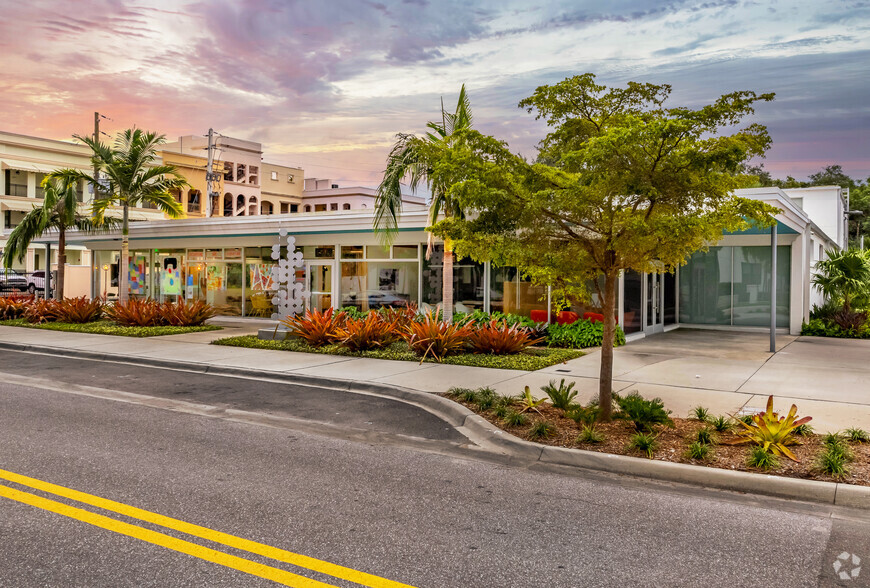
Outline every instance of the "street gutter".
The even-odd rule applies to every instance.
[[[190,363],[179,361],[7,342],[0,342],[1,349],[170,369],[181,371],[287,383],[317,388],[326,388],[395,399],[421,408],[445,421],[482,449],[526,463],[537,463],[597,471],[702,487],[870,510],[870,487],[730,470],[538,444],[518,438],[500,429],[462,405],[436,394],[378,383],[318,377],[284,372],[265,373],[255,369]]]

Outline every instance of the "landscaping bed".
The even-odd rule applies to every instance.
[[[84,296],[59,300],[12,296],[0,298],[0,325],[83,333],[141,337],[171,335],[203,331],[218,330],[222,327],[204,324],[216,314],[213,307],[201,301],[160,302],[149,299],[131,299],[126,302],[107,303],[99,298],[90,299]]]
[[[314,347],[301,340],[295,339],[288,339],[281,341],[263,340],[252,335],[231,337],[215,340],[211,344],[240,347],[302,352],[378,359],[421,362],[420,356],[414,353],[404,341],[395,342],[387,347],[362,351],[352,351],[340,344],[333,344]],[[583,355],[582,351],[571,349],[559,349],[530,347],[517,354],[509,355],[499,355],[468,353],[449,355],[442,357],[440,363],[481,367],[533,371],[574,359]],[[436,358],[426,357],[423,362],[437,362]]]
[[[826,452],[832,436],[809,434],[796,437],[799,443],[788,447],[799,461],[795,462],[780,456],[777,465],[766,469],[747,465],[751,445],[729,445],[740,438],[735,431],[742,430],[733,417],[725,417],[732,430],[723,432],[715,431],[711,419],[704,421],[692,418],[672,418],[673,426],[655,426],[649,436],[653,436],[656,444],[651,457],[646,453],[630,446],[631,440],[638,432],[631,420],[616,419],[608,423],[595,423],[593,428],[600,441],[592,442],[583,439],[585,425],[566,416],[566,411],[544,402],[536,407],[540,413],[530,410],[522,413],[526,422],[520,424],[512,423],[523,408],[521,397],[515,397],[512,401],[501,400],[488,389],[471,390],[460,388],[454,388],[442,395],[462,404],[497,427],[524,440],[548,445],[700,466],[797,478],[870,486],[870,442],[850,442],[845,431],[835,437],[853,456],[845,465],[846,471],[843,475],[835,476],[825,472],[819,465],[820,456]],[[713,436],[708,446],[706,459],[693,459],[688,453],[690,444],[697,441],[700,430],[708,430]]]
[[[75,323],[53,322],[37,324],[28,322],[24,319],[0,321],[0,326],[10,326],[59,331],[134,337],[147,337],[182,334],[196,332],[220,330],[223,328],[215,325],[185,326],[124,326],[108,321],[98,321],[86,323]]]

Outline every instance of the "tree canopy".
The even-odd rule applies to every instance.
[[[669,271],[683,263],[691,253],[719,240],[723,231],[741,230],[753,223],[769,226],[776,209],[761,202],[734,196],[734,190],[751,186],[757,178],[741,172],[748,159],[763,155],[771,141],[765,127],[754,123],[736,131],[732,127],[754,112],[755,103],[773,100],[773,95],[744,91],[724,95],[711,104],[696,108],[667,106],[671,86],[632,82],[623,88],[610,88],[596,83],[594,74],[583,74],[538,89],[518,105],[546,121],[550,131],[539,144],[539,157],[533,163],[511,152],[507,143],[471,130],[461,131],[462,139],[449,145],[432,143],[420,146],[434,182],[448,187],[450,197],[467,213],[467,218],[445,218],[431,228],[437,235],[453,241],[458,254],[503,265],[515,265],[535,282],[551,285],[556,296],[583,295],[589,279],[599,291],[605,316],[600,393],[603,419],[610,417],[616,286],[621,271]]]

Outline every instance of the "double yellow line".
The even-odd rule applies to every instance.
[[[175,519],[103,498],[0,469],[0,479],[78,502],[240,550],[372,588],[413,588],[408,585],[231,535]],[[281,569],[269,566],[109,517],[0,484],[0,497],[19,502],[182,553],[295,588],[321,588],[334,586]]]

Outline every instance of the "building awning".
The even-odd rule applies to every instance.
[[[3,199],[0,203],[0,210],[7,210],[25,212],[29,212],[39,205],[38,204],[42,201],[36,199],[20,200],[13,200]]]
[[[0,158],[0,169],[6,169],[19,170],[27,172],[34,172],[48,174],[58,169],[58,166],[53,166],[40,163],[23,160]]]

